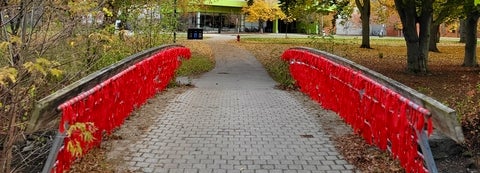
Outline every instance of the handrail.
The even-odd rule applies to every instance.
[[[455,110],[448,107],[434,99],[430,97],[426,96],[407,86],[383,75],[358,64],[354,62],[336,55],[310,48],[306,47],[297,47],[296,49],[304,50],[321,56],[335,62],[340,64],[361,71],[365,75],[385,86],[399,93],[403,96],[419,105],[424,107],[430,111],[433,124],[436,130],[441,132],[453,140],[459,143],[464,142],[464,137],[462,129],[457,119]]]
[[[191,58],[191,53],[189,49],[179,45],[167,45],[147,50],[129,57],[121,61],[92,74],[43,99],[48,101],[49,107],[43,107],[43,110],[49,108],[43,113],[62,111],[60,119],[59,128],[46,162],[42,171],[43,173],[68,171],[72,163],[78,158],[85,154],[94,147],[100,145],[104,133],[110,133],[115,129],[121,126],[126,118],[137,108],[144,104],[147,100],[166,88],[168,84],[174,76],[175,70],[180,67],[182,60]],[[85,132],[91,134],[89,139],[82,137]],[[56,114],[45,114],[49,117],[55,117]]]
[[[290,71],[301,91],[308,95],[324,107],[338,113],[343,119],[347,123],[370,144],[374,144],[382,150],[389,150],[400,162],[407,172],[429,172],[434,173],[438,172],[428,142],[428,136],[433,130],[433,125],[439,130],[458,142],[464,141],[463,134],[456,118],[454,110],[404,85],[381,74],[341,57],[311,48],[297,47],[286,50],[281,57],[290,64]],[[420,145],[422,152],[418,152],[417,145]]]
[[[35,131],[56,119],[57,119],[60,112],[57,108],[59,105],[68,100],[83,92],[88,90],[129,67],[130,66],[146,58],[163,49],[172,47],[181,46],[172,44],[170,45],[164,45],[148,49],[137,53],[127,57],[113,64],[91,74],[61,89],[50,95],[45,97],[40,100],[36,101],[32,114],[27,127],[27,133],[35,132]]]

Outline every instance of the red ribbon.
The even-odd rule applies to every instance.
[[[84,92],[60,105],[59,108],[62,112],[59,129],[60,132],[65,133],[65,125],[69,126],[79,122],[87,123],[91,121],[98,130],[93,133],[95,140],[91,142],[82,141],[82,134],[78,132],[72,133],[70,137],[66,137],[64,141],[64,146],[60,149],[52,172],[63,172],[69,170],[71,164],[76,158],[66,147],[68,142],[73,141],[78,141],[82,149],[82,154],[86,153],[92,148],[100,145],[103,132],[111,133],[113,129],[119,127],[135,108],[139,107],[158,92],[162,91],[173,77],[176,69],[181,65],[181,58],[188,59],[192,56],[189,49],[184,47],[172,47],[164,49],[153,55],[133,65],[89,90]]]
[[[282,55],[282,59],[289,62],[291,74],[301,91],[305,93],[320,104],[325,108],[337,112],[342,119],[351,126],[355,132],[359,134],[370,144],[374,144],[383,150],[390,149],[394,157],[398,159],[407,172],[429,172],[423,165],[423,156],[418,152],[417,143],[417,131],[427,129],[430,136],[433,128],[431,119],[427,116],[429,111],[415,104],[394,91],[389,89],[364,75],[359,71],[354,70],[349,67],[343,66],[328,59],[301,49],[288,49]],[[425,121],[427,122],[426,128]]]

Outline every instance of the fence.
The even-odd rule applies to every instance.
[[[395,81],[348,60],[331,54],[308,48],[292,48],[283,53],[282,58],[290,64],[290,71],[301,91],[305,93],[318,102],[325,108],[336,112],[359,134],[370,144],[374,144],[383,150],[389,150],[400,162],[407,172],[438,172],[428,144],[428,138],[426,133],[431,134],[433,130],[432,119],[444,124],[450,124],[455,128],[439,128],[437,129],[452,136],[458,141],[463,141],[463,134],[455,127],[459,127],[458,122],[454,121],[449,121],[455,114],[453,110]],[[418,152],[417,144],[421,145],[422,153]]]
[[[189,49],[178,45],[170,45],[155,48],[136,54],[86,77],[75,83],[39,101],[37,113],[43,112],[43,114],[39,114],[38,119],[42,119],[42,115],[49,117],[53,116],[44,113],[61,111],[62,115],[59,125],[59,130],[48,159],[44,167],[43,172],[63,172],[69,169],[72,162],[80,156],[86,153],[92,148],[99,145],[102,139],[103,133],[111,133],[113,129],[119,127],[134,109],[144,104],[146,100],[164,89],[174,76],[175,71],[181,63],[181,58],[190,58],[191,54]],[[32,128],[39,126],[33,123]],[[44,110],[48,108],[52,108],[56,110]],[[36,120],[36,123],[45,122]]]

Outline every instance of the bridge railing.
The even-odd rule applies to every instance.
[[[99,145],[102,139],[103,133],[111,133],[113,129],[119,127],[135,108],[139,107],[146,102],[146,100],[164,89],[169,83],[174,76],[175,70],[181,65],[181,60],[190,58],[191,54],[189,49],[178,45],[166,45],[147,50],[128,57],[114,64],[96,72],[48,96],[37,102],[34,112],[34,117],[30,122],[29,130],[34,131],[47,123],[53,119],[58,119],[58,115],[61,113],[58,133],[54,142],[46,163],[42,172],[63,172],[70,169],[71,163],[76,159],[86,153],[92,148]]]
[[[389,150],[395,158],[400,160],[401,165],[409,172],[438,172],[428,143],[428,136],[432,133],[433,127],[458,142],[465,140],[461,128],[455,116],[455,111],[433,99],[422,94],[400,83],[362,66],[341,57],[311,48],[300,47],[287,50],[283,53],[282,58],[289,63],[290,72],[300,89],[323,107],[335,111],[359,134],[370,144],[374,144],[383,150]],[[419,143],[422,153],[417,149]]]

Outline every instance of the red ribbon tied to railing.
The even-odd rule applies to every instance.
[[[426,109],[412,102],[401,95],[375,81],[358,71],[346,66],[341,65],[329,59],[305,50],[299,49],[290,49],[283,52],[282,59],[290,63],[289,67],[292,76],[295,80],[301,91],[308,95],[326,109],[329,109],[339,114],[345,122],[351,126],[355,132],[361,135],[367,143],[376,145],[383,150],[389,149],[395,158],[399,159],[401,164],[407,172],[429,172],[424,166],[422,154],[418,152],[417,144],[418,136],[418,132],[427,129],[430,135],[432,131],[432,123],[429,117],[430,112]]]
[[[60,105],[57,109],[62,110],[62,115],[59,127],[59,131],[63,133],[70,126],[78,122],[83,123],[93,123],[96,129],[93,134],[93,142],[86,142],[82,139],[84,134],[80,132],[75,132],[65,138],[64,145],[60,150],[57,156],[57,160],[51,172],[63,172],[70,169],[71,163],[75,160],[77,156],[66,148],[69,141],[78,141],[81,148],[82,155],[92,148],[100,144],[103,132],[111,133],[113,129],[119,127],[135,108],[139,107],[145,103],[147,99],[166,88],[167,85],[174,76],[175,71],[181,64],[181,58],[190,59],[191,53],[189,49],[184,47],[169,47],[161,50],[155,54],[131,66],[87,91],[84,92]]]

